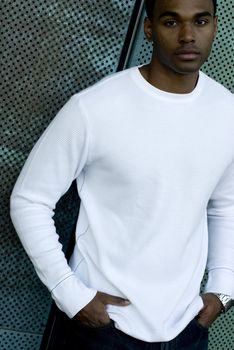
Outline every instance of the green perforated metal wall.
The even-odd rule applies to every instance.
[[[130,0],[119,1],[115,0],[94,1],[90,0],[26,0],[6,1],[2,0],[1,5],[1,54],[2,78],[0,83],[2,92],[0,161],[1,171],[1,251],[0,298],[1,302],[0,315],[0,349],[25,350],[38,349],[47,320],[51,302],[49,294],[39,281],[19,241],[9,218],[9,195],[25,160],[34,143],[56,113],[72,94],[92,84],[108,74],[116,71],[134,2]],[[56,221],[61,240],[67,242],[77,214],[78,204],[76,193],[72,190],[58,203],[56,211]]]
[[[101,1],[87,0],[36,0],[2,0],[1,5],[1,66],[2,70],[1,89],[0,149],[1,193],[0,225],[1,229],[0,260],[1,271],[0,276],[0,298],[1,302],[0,321],[0,349],[13,350],[35,350],[39,348],[51,304],[49,293],[39,281],[19,241],[9,218],[9,196],[16,179],[29,152],[36,140],[57,112],[72,94],[94,83],[104,76],[116,70],[134,4],[134,0],[105,0]],[[220,1],[220,33],[217,38],[212,57],[205,67],[206,71],[229,88],[233,90],[233,0]],[[78,212],[78,200],[73,187],[61,200],[56,207],[55,219],[59,234],[66,247]],[[234,350],[233,311],[226,316],[223,316],[211,330],[210,350]],[[151,49],[138,30],[129,62],[130,66],[148,61]]]

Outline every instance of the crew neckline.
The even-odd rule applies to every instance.
[[[141,65],[131,68],[132,76],[136,84],[147,93],[156,98],[178,102],[190,101],[197,97],[201,92],[203,86],[204,80],[204,74],[200,71],[199,70],[199,75],[197,83],[195,88],[189,93],[180,94],[167,92],[159,89],[154,86],[147,81],[143,76],[140,71],[140,68],[144,65]]]

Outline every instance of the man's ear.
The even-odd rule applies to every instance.
[[[153,40],[152,27],[152,23],[147,16],[146,18],[145,16],[144,23],[144,31],[146,39],[151,42]]]

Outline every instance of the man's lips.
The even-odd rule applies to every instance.
[[[200,54],[201,53],[197,50],[190,49],[184,50],[186,49],[179,49],[181,50],[177,50],[175,54],[181,59],[184,60],[193,60],[197,58]]]

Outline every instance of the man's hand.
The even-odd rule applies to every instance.
[[[217,296],[212,293],[208,293],[201,295],[204,305],[203,309],[201,310],[196,318],[199,323],[200,324],[204,327],[209,328],[214,321],[215,321],[222,311],[223,306],[221,302],[218,298]]]
[[[81,310],[75,315],[73,319],[78,321],[82,324],[87,325],[93,327],[99,327],[103,325],[105,325],[111,322],[107,312],[106,311],[106,305],[108,304],[120,306],[126,306],[130,304],[128,300],[118,297],[106,294],[107,293],[97,292],[97,293],[93,299]]]

